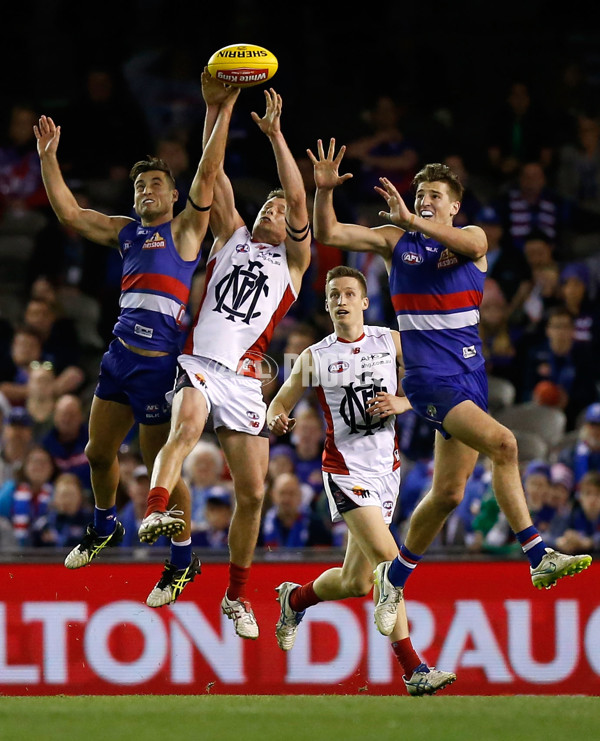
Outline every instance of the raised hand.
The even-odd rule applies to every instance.
[[[61,132],[60,126],[56,126],[53,120],[49,117],[45,116],[41,116],[39,120],[38,125],[34,125],[33,129],[37,142],[37,148],[40,158],[48,154],[56,154]]]
[[[343,175],[339,175],[339,168],[346,149],[345,145],[342,145],[337,155],[335,155],[335,139],[331,138],[327,155],[325,155],[322,141],[320,138],[317,143],[317,158],[310,149],[306,151],[314,167],[314,177],[317,188],[328,189],[333,189],[354,176],[350,172]]]
[[[264,91],[266,100],[266,109],[265,114],[262,118],[255,112],[251,112],[251,117],[259,127],[264,134],[269,137],[273,137],[280,132],[280,120],[282,109],[282,99],[280,95],[276,93],[274,89],[271,88]]]
[[[233,104],[240,93],[240,89],[223,83],[210,75],[207,67],[205,67],[201,75],[201,81],[203,97],[207,105],[213,105],[217,106],[226,102]]]
[[[383,177],[379,179],[383,187],[375,186],[375,191],[381,195],[386,201],[390,212],[380,211],[379,216],[386,219],[390,222],[403,229],[407,230],[411,228],[414,215],[407,207],[395,186],[387,178]]]

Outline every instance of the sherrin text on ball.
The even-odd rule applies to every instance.
[[[271,79],[278,69],[278,61],[272,52],[260,46],[249,44],[237,44],[224,47],[215,52],[210,58],[207,65],[210,74],[223,83],[242,88],[250,87],[264,83]]]

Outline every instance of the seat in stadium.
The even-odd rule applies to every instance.
[[[490,414],[494,415],[500,410],[510,406],[514,403],[516,396],[516,390],[514,386],[509,380],[495,376],[488,376],[488,402]]]
[[[534,402],[525,402],[508,407],[497,412],[495,416],[497,420],[513,431],[532,432],[537,434],[551,447],[558,443],[565,433],[567,420],[564,412],[558,408],[541,405]]]

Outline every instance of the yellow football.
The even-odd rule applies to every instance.
[[[272,52],[260,46],[249,44],[237,44],[224,47],[215,52],[210,58],[207,65],[210,74],[218,80],[222,82],[236,87],[245,88],[261,84],[271,79],[278,69],[278,61]]]

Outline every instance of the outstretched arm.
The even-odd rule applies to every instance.
[[[307,388],[311,385],[312,377],[312,365],[313,361],[310,349],[306,349],[300,355],[293,365],[291,373],[269,405],[267,412],[267,424],[270,431],[280,437],[295,428],[296,419],[288,417]]]
[[[335,155],[335,139],[331,138],[327,155],[324,151],[322,140],[317,141],[317,157],[310,150],[306,150],[313,164],[316,189],[313,222],[315,237],[320,243],[345,250],[377,253],[383,257],[389,270],[392,253],[395,245],[402,234],[397,228],[387,226],[372,228],[359,225],[340,223],[337,219],[333,202],[333,190],[353,176],[349,173],[340,176],[339,168],[346,150],[343,145]]]
[[[451,225],[437,223],[429,219],[425,219],[410,211],[394,185],[386,178],[379,178],[382,186],[374,188],[385,200],[389,208],[389,212],[381,211],[379,215],[404,230],[418,231],[439,242],[452,251],[470,258],[475,261],[485,256],[487,249],[487,240],[484,230],[477,226],[465,226],[461,230]]]
[[[242,226],[244,222],[235,206],[235,200],[232,185],[224,170],[223,162],[222,160],[214,185],[213,205],[210,211],[209,225],[214,238],[213,253],[224,245],[236,229]],[[231,88],[212,77],[206,68],[201,78],[203,95],[206,105],[206,111],[203,134],[203,146],[206,147],[216,124],[221,106],[228,98]]]
[[[42,116],[34,129],[44,185],[51,205],[60,222],[72,228],[85,238],[100,244],[113,247],[119,247],[118,235],[121,229],[133,219],[119,216],[111,217],[94,210],[81,208],[76,199],[64,180],[57,158],[57,152],[61,130],[50,117]]]
[[[205,130],[203,138],[203,153],[191,186],[185,209],[173,220],[173,236],[179,254],[186,260],[192,260],[197,257],[207,230],[213,203],[216,180],[222,170],[230,122],[234,106],[240,91],[239,88],[223,87],[222,99],[218,107],[207,108],[205,122]],[[202,73],[203,86],[210,75],[206,69]]]
[[[299,290],[303,275],[308,267],[311,255],[310,250],[311,236],[304,183],[300,171],[281,130],[280,121],[282,109],[282,97],[272,89],[265,90],[266,112],[262,118],[255,112],[251,113],[252,118],[262,131],[270,140],[275,157],[280,184],[285,193],[287,237],[285,241],[289,267],[296,290]]]

